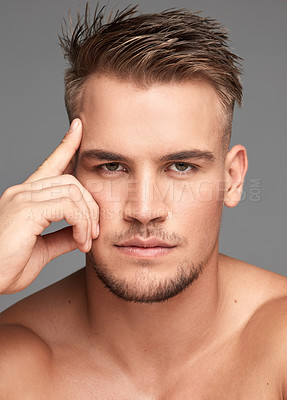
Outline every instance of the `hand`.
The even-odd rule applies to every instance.
[[[45,265],[53,259],[77,248],[84,252],[88,252],[91,248],[92,240],[98,237],[98,220],[99,212],[97,204],[91,195],[72,174],[72,160],[80,144],[82,136],[82,127],[81,120],[77,118],[73,122],[70,128],[61,143],[56,149],[44,162],[24,183],[8,188],[0,199],[0,294],[8,294],[20,291],[33,282]],[[71,225],[58,231],[44,235],[40,234],[54,221],[59,221],[64,219]]]

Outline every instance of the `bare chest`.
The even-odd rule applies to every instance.
[[[191,362],[183,366],[179,366],[171,371],[166,371],[163,364],[161,375],[157,377],[152,369],[143,368],[141,375],[135,376],[124,372],[117,368],[109,368],[105,363],[91,364],[80,359],[63,363],[55,368],[49,386],[52,391],[46,399],[93,400],[186,400],[190,399],[197,400],[284,400],[280,390],[274,367],[266,355],[260,354],[246,354],[243,348],[240,353],[234,349],[234,351],[222,351]]]

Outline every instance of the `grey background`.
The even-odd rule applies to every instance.
[[[287,191],[286,160],[285,156],[287,148],[286,122],[287,64],[286,54],[287,23],[287,1],[281,0],[155,0],[140,0],[140,11],[151,12],[173,7],[185,7],[217,19],[231,31],[232,49],[244,59],[243,65],[245,72],[243,79],[244,93],[243,107],[235,113],[232,144],[241,143],[247,147],[249,159],[249,170],[245,183],[243,199],[237,208],[224,210],[220,247],[221,252],[287,276],[286,238],[287,228],[286,199]],[[1,194],[7,187],[20,183],[35,170],[60,142],[68,126],[63,97],[64,92],[63,77],[66,64],[57,43],[62,19],[70,8],[75,11],[79,5],[84,9],[84,2],[68,0],[2,0],[0,4],[0,55],[1,59],[0,92],[1,143],[0,148],[0,188]],[[84,255],[77,250],[50,262],[31,286],[19,294],[0,296],[0,311],[24,297],[54,282],[85,265]],[[121,9],[131,3],[127,1],[109,1],[109,8],[117,4]]]

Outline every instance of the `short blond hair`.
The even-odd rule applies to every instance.
[[[228,44],[229,40],[226,30],[216,21],[208,17],[202,17],[196,12],[192,12],[186,9],[172,9],[157,13],[135,15],[138,6],[128,7],[111,15],[105,20],[106,7],[97,7],[91,20],[88,3],[83,17],[78,14],[76,26],[72,29],[71,34],[67,33],[67,22],[63,28],[60,44],[70,65],[65,74],[65,103],[70,122],[77,116],[82,90],[86,80],[90,75],[95,73],[108,75],[124,81],[131,81],[137,85],[146,87],[155,83],[182,82],[199,78],[203,78],[213,85],[218,94],[227,122],[225,129],[228,142],[230,137],[234,104],[241,105],[242,97],[242,87],[240,82],[241,68],[240,62],[241,58],[231,52]]]

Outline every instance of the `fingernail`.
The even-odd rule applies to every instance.
[[[69,130],[69,132],[71,132],[75,130],[78,126],[79,125],[79,121],[78,119],[74,119],[71,124]]]

